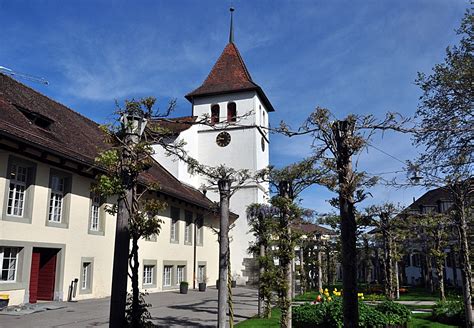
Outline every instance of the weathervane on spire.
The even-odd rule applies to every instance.
[[[233,24],[233,13],[235,10],[235,9],[232,5],[230,8],[230,15],[231,17],[230,26],[229,43],[234,43],[234,39]]]

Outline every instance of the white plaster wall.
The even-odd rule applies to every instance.
[[[25,245],[42,246],[56,244],[65,245],[64,252],[64,265],[60,270],[62,289],[57,297],[63,300],[67,298],[68,287],[72,279],[80,278],[82,257],[89,257],[94,259],[93,265],[92,294],[82,294],[78,293],[76,299],[96,298],[110,296],[115,232],[115,216],[105,215],[105,236],[88,234],[90,199],[90,187],[92,180],[72,173],[72,187],[70,207],[69,225],[68,229],[46,226],[50,166],[37,162],[36,181],[34,188],[33,218],[31,223],[22,223],[3,220],[0,214],[0,246],[6,245],[13,240],[18,246]],[[170,222],[168,209],[162,215],[163,223],[162,230],[156,241],[141,241],[140,256],[140,263],[144,259],[157,261],[157,287],[153,291],[161,291],[162,281],[163,260],[182,260],[187,262],[188,281],[192,282],[193,246],[184,245],[184,221],[180,221],[180,235],[179,244],[170,244]],[[217,226],[217,221],[205,216],[204,241],[203,246],[197,246],[197,261],[206,261],[209,284],[213,284],[217,278],[218,258],[218,246],[216,237],[209,226]],[[0,294],[9,294],[11,305],[19,304],[28,300],[29,273],[31,268],[31,258],[25,258],[25,269],[21,277],[25,283],[26,288],[14,289],[8,289],[7,283],[0,283],[1,289]],[[0,213],[4,211],[3,207],[7,180],[5,179],[9,154],[5,152],[0,152]],[[184,220],[184,209],[187,205],[182,201],[173,205],[182,208],[181,215]],[[187,208],[195,214],[200,210],[196,207]]]
[[[248,126],[257,124],[256,121],[256,116],[258,116],[255,100],[257,94],[253,91],[249,91],[247,92],[243,92],[203,97],[198,98],[194,100],[193,109],[193,116],[198,116],[198,119],[202,119],[206,114],[210,117],[212,105],[217,104],[220,106],[220,121],[227,121],[227,104],[230,102],[235,102],[237,111],[238,124]],[[212,129],[212,127],[202,127],[202,129]],[[242,116],[247,113],[252,113],[249,115]]]

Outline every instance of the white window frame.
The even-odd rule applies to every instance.
[[[87,290],[91,288],[90,283],[91,272],[92,264],[91,262],[84,262],[82,263],[82,267],[81,276],[82,274],[81,290]]]
[[[205,275],[206,270],[206,266],[204,265],[198,265],[198,267],[197,278],[199,283],[203,283],[205,282],[204,280],[206,273]]]
[[[90,221],[90,225],[89,230],[97,232],[100,231],[100,212],[101,200],[100,196],[96,193],[92,193],[91,198],[91,205],[90,214],[91,216]]]
[[[144,265],[143,270],[143,285],[152,285],[154,280],[154,274],[155,266],[153,265]]]
[[[5,283],[13,283],[17,281],[18,265],[19,254],[22,249],[19,247],[5,247],[1,246],[0,249],[0,282]],[[5,249],[10,249],[10,256],[5,257]],[[5,270],[7,273],[7,279],[3,281],[3,274]],[[13,250],[15,250],[15,257],[11,256]],[[5,261],[7,259],[7,268],[4,267]],[[13,275],[12,279],[8,279],[11,277],[11,271],[13,271]],[[13,267],[11,266],[13,262]]]
[[[178,285],[183,281],[185,281],[185,268],[187,268],[183,265],[178,265],[176,268],[176,284]]]
[[[9,174],[9,186],[7,208],[7,214],[16,217],[24,217],[25,211],[26,198],[26,194],[28,178],[28,167],[24,166],[20,164],[14,163],[11,167]]]
[[[192,229],[193,213],[191,212],[186,211],[185,214],[185,237],[184,243],[187,244],[192,244]]]
[[[202,216],[198,215],[195,222],[196,226],[196,242],[195,240],[196,245],[202,246],[203,245],[204,233],[204,219]]]
[[[165,265],[163,269],[163,286],[167,287],[171,286],[172,282],[172,276],[173,266],[169,265]]]
[[[48,222],[61,223],[63,218],[63,208],[65,191],[66,177],[61,176],[54,174],[51,177],[51,190],[50,199],[48,219],[50,221]]]
[[[175,219],[171,219],[171,241],[178,241],[177,236],[177,225],[179,220]]]

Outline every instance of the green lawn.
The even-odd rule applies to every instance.
[[[434,322],[429,319],[431,315],[430,313],[418,313],[412,315],[412,318],[408,325],[409,328],[422,328],[426,327],[433,328],[453,328],[458,326],[456,326],[448,325],[440,323]]]
[[[266,319],[252,318],[244,321],[236,325],[236,327],[241,328],[257,328],[261,327],[272,328],[278,328],[279,326],[280,311],[276,307],[272,311],[272,318],[268,320]],[[453,328],[457,326],[446,325],[439,323],[434,322],[429,319],[432,314],[426,313],[421,314],[417,313],[418,314],[413,314],[412,319],[408,325],[409,328]]]
[[[236,327],[241,328],[254,328],[260,327],[275,328],[280,327],[279,323],[280,315],[280,309],[276,308],[272,308],[272,315],[271,319],[263,319],[254,317],[254,318],[249,319],[237,324]]]

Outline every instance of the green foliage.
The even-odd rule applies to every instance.
[[[326,306],[322,304],[316,306],[312,304],[308,303],[303,305],[299,306],[293,308],[292,319],[293,317],[293,325],[295,328],[304,327],[312,327],[316,325],[322,325],[325,323],[326,315]]]
[[[439,322],[447,324],[463,326],[464,324],[465,316],[464,305],[462,301],[441,301],[437,302],[433,309],[433,319]]]
[[[338,298],[333,301],[316,304],[307,304],[293,308],[293,324],[295,328],[312,327],[335,327],[339,328],[343,327],[343,320],[342,299]],[[404,305],[393,303],[395,302],[387,301],[375,307],[367,305],[363,302],[359,302],[359,327],[384,327],[387,325],[405,325],[410,319],[410,311]]]
[[[150,321],[152,317],[147,308],[152,305],[145,302],[144,296],[148,293],[140,293],[139,296],[138,306],[135,307],[136,311],[138,311],[138,317],[140,318],[139,323],[139,327],[149,328],[157,326]],[[133,308],[133,298],[132,294],[128,294],[127,296],[126,311],[126,315],[127,327],[132,327],[134,326],[132,322],[134,314],[132,309]]]
[[[180,286],[186,287],[189,286],[189,283],[185,281],[181,281],[183,282],[180,282]]]
[[[474,89],[472,88],[474,60],[474,18],[470,10],[467,10],[461,25],[457,32],[461,39],[458,45],[447,48],[444,62],[434,66],[431,76],[419,72],[416,82],[423,92],[416,115],[421,121],[415,137],[415,145],[424,147],[424,151],[418,162],[422,168],[433,172],[457,176],[461,175],[468,176],[472,174],[473,154],[473,145],[472,141],[474,137],[472,126],[474,115],[472,109],[472,99],[474,99]]]
[[[388,319],[390,324],[395,324],[406,323],[410,321],[411,315],[411,311],[405,306],[401,304],[388,300],[376,305],[376,309],[380,312],[386,315]]]

